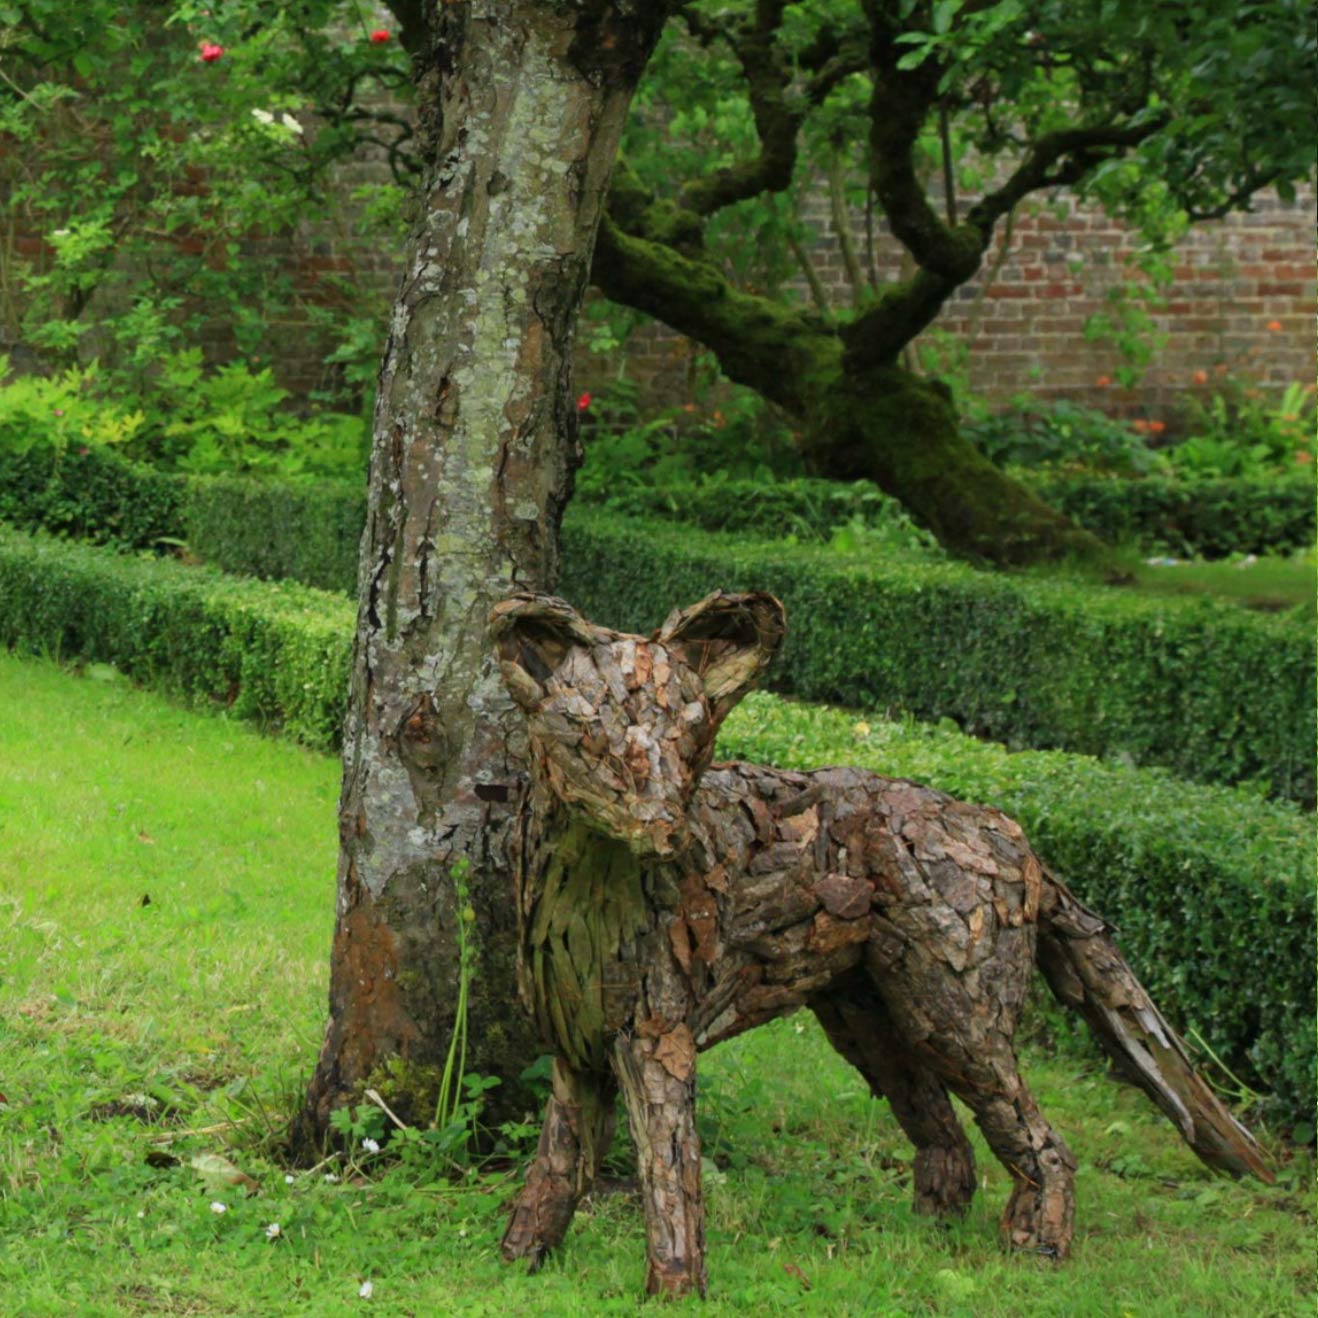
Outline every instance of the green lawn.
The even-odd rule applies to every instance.
[[[279,1166],[267,1152],[313,1061],[323,1016],[332,908],[337,764],[219,717],[190,713],[101,672],[79,678],[45,663],[0,658],[0,1313],[20,1315],[634,1314],[644,1269],[639,1207],[625,1193],[606,1197],[583,1212],[562,1256],[534,1278],[498,1262],[496,1245],[509,1184],[506,1172],[449,1179],[438,1166],[394,1166],[369,1155],[304,1173]],[[1007,1180],[978,1144],[986,1188],[967,1223],[946,1230],[912,1217],[907,1204],[908,1146],[805,1014],[747,1035],[702,1060],[702,1126],[708,1158],[711,1300],[699,1312],[998,1315],[1290,1315],[1314,1311],[1312,1160],[1279,1150],[1280,1183],[1272,1188],[1213,1180],[1137,1094],[1073,1059],[1029,1058],[1026,1072],[1081,1160],[1076,1257],[1061,1270],[998,1252],[993,1229]],[[222,1153],[255,1181],[250,1188],[205,1181],[188,1161]]]
[[[1262,557],[1252,561],[1195,561],[1166,566],[1141,563],[1136,567],[1137,588],[1148,592],[1187,595],[1203,594],[1238,603],[1250,608],[1267,611],[1295,609],[1311,617],[1315,612],[1315,600],[1318,593],[1313,554],[1284,557]]]

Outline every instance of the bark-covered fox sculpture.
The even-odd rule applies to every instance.
[[[1095,916],[1040,862],[1011,818],[922,786],[847,767],[799,773],[746,763],[711,763],[717,727],[772,657],[784,635],[784,609],[772,596],[715,594],[671,616],[650,639],[595,627],[558,598],[522,593],[495,606],[493,626],[503,680],[528,719],[532,776],[514,844],[522,993],[557,1061],[540,1143],[502,1241],[505,1258],[539,1260],[561,1241],[610,1141],[617,1088],[621,1089],[637,1153],[648,1240],[647,1290],[671,1294],[706,1290],[700,1156],[694,1113],[697,1052],[758,1024],[808,1005],[835,1046],[889,1104],[914,1147],[914,1200],[919,1213],[961,1214],[976,1188],[972,1151],[948,1096],[962,1098],[1015,1184],[1000,1225],[1009,1246],[1061,1260],[1072,1242],[1074,1157],[1043,1116],[1020,1074],[1012,1042],[1036,963],[1059,1000],[1082,1014],[1124,1071],[1161,1107],[1205,1164],[1271,1179],[1257,1143],[1217,1100]]]

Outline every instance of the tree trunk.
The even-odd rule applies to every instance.
[[[374,1085],[406,1121],[430,1121],[459,1003],[459,930],[469,930],[476,947],[468,1004],[467,1070],[512,1079],[540,1050],[515,999],[514,919],[503,838],[525,778],[525,737],[489,654],[489,608],[514,585],[548,587],[557,573],[559,523],[579,451],[570,378],[571,341],[602,202],[630,97],[661,24],[663,8],[620,0],[472,0],[433,6],[429,47],[420,58],[420,115],[428,167],[380,377],[366,529],[359,566],[359,610],[352,691],[345,733],[336,927],[332,951],[329,1022],[317,1067],[293,1139],[306,1151],[323,1141],[330,1111]]]
[[[652,315],[713,350],[725,375],[783,407],[802,427],[807,458],[818,474],[840,480],[869,479],[900,501],[952,551],[969,558],[1008,563],[1104,555],[1106,548],[984,457],[961,435],[949,392],[939,383],[918,377],[889,360],[870,362],[863,351],[851,350],[838,331],[807,311],[733,288],[709,261],[671,245],[694,241],[669,212],[638,197],[635,181],[623,176],[615,185],[590,274],[607,297]],[[891,297],[894,318],[906,316],[901,296]],[[910,338],[933,316],[909,324]]]
[[[897,365],[861,371],[845,369],[835,378],[822,380],[808,412],[803,447],[809,464],[821,476],[839,480],[869,479],[896,498],[949,549],[964,557],[1002,564],[1019,564],[1074,556],[1094,560],[1105,552],[1104,546],[999,468],[962,436],[950,391],[940,382],[921,378]]]

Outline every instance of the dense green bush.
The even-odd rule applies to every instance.
[[[353,610],[348,600],[292,583],[262,583],[161,559],[123,555],[91,546],[31,536],[0,527],[0,641],[21,649],[113,663],[135,679],[168,691],[224,702],[236,714],[276,726],[310,745],[329,749],[338,739],[348,687]]]
[[[917,526],[902,505],[868,481],[841,482],[810,478],[775,481],[712,479],[697,483],[622,486],[606,495],[598,491],[584,500],[629,517],[656,517],[714,530],[764,537],[804,540],[829,540],[839,529],[859,524],[882,539],[884,550],[942,557],[944,553],[932,534]]]
[[[795,621],[780,679],[784,688],[811,699],[886,706],[930,718],[951,717],[968,731],[1021,746],[1054,747],[1166,765],[1193,779],[1230,782],[1259,777],[1276,793],[1307,801],[1313,796],[1313,649],[1302,625],[1203,600],[1152,598],[1112,590],[975,572],[961,564],[913,561],[863,547],[855,556],[808,545],[758,544],[657,522],[635,522],[587,509],[573,509],[566,522],[564,592],[603,622],[652,626],[672,605],[721,585],[772,589],[787,601]],[[203,557],[227,569],[353,591],[364,496],[343,484],[306,482],[258,484],[197,479],[174,529]],[[152,543],[126,535],[129,544]]]
[[[802,767],[844,762],[921,779],[964,797],[993,803],[1022,819],[1045,858],[1121,929],[1123,944],[1142,977],[1179,1023],[1197,1030],[1242,1077],[1275,1090],[1278,1111],[1293,1119],[1313,1112],[1313,838],[1310,824],[1297,810],[1234,790],[1193,786],[1156,771],[1130,769],[1062,753],[1009,753],[945,727],[888,724],[876,717],[858,731],[854,716],[757,694],[735,713],[724,731],[721,752]],[[316,747],[336,744],[347,697],[353,618],[348,600],[300,586],[235,579],[207,569],[0,530],[0,641],[29,650],[114,663],[144,684],[228,704],[233,713],[274,725]]]
[[[1315,490],[1312,478],[1303,474],[1291,477],[1253,480],[1233,479],[1176,479],[1157,475],[1135,480],[1095,477],[1042,476],[1033,482],[1044,499],[1099,536],[1113,543],[1135,542],[1146,548],[1185,556],[1222,557],[1235,553],[1266,554],[1313,547],[1315,532]]]
[[[1018,746],[1051,747],[1169,767],[1192,780],[1231,782],[1260,778],[1277,794],[1307,801],[1314,793],[1314,647],[1308,628],[1280,616],[1258,614],[1205,599],[1177,599],[974,571],[960,563],[876,562],[873,556],[844,556],[823,548],[744,541],[685,528],[578,511],[566,523],[563,593],[595,621],[638,631],[656,626],[674,605],[695,601],[713,588],[770,590],[788,605],[789,633],[776,685],[807,699],[905,711],[923,719],[952,718],[966,731]]]
[[[53,533],[96,542],[155,549],[183,535],[183,512],[187,499],[187,480],[123,460],[111,448],[95,445],[36,443],[23,447],[0,442],[0,520],[25,529],[45,529]]]
[[[358,553],[365,516],[365,491],[355,485],[336,481],[282,482],[223,477],[193,480],[184,512],[183,534],[192,553],[223,570],[271,579],[289,578],[324,590],[355,592]]]
[[[1047,501],[1110,543],[1135,543],[1149,550],[1212,558],[1237,553],[1270,553],[1312,546],[1315,532],[1314,485],[1305,475],[1259,480],[1181,480],[1155,475],[1136,480],[1088,475],[1076,476],[1020,472]],[[858,521],[883,533],[893,549],[938,550],[931,537],[913,524],[901,506],[868,482],[845,483],[804,478],[779,482],[733,481],[624,487],[591,500],[627,516],[656,517],[702,527],[763,537],[826,540],[841,526]]]
[[[1254,800],[1238,790],[1187,785],[1158,770],[1137,770],[1058,752],[1010,752],[928,724],[857,723],[854,715],[756,694],[730,717],[720,740],[720,753],[802,769],[844,762],[929,783],[956,796],[995,805],[1019,820],[1046,861],[1119,930],[1118,941],[1155,999],[1181,1029],[1198,1033],[1240,1078],[1274,1093],[1272,1109],[1279,1120],[1312,1123],[1314,1098],[1314,839],[1311,821],[1291,806]]]

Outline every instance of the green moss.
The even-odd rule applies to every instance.
[[[952,551],[973,559],[1012,564],[1072,557],[1102,561],[1109,553],[1100,541],[1045,504],[1039,497],[995,466],[962,436],[950,394],[940,383],[921,380],[894,365],[832,380],[812,400],[805,453],[818,474],[841,480],[870,479],[899,500]]]
[[[374,1089],[397,1117],[406,1124],[425,1128],[432,1124],[441,1081],[441,1069],[437,1066],[420,1063],[394,1054],[374,1068],[362,1086],[358,1101],[364,1101],[365,1089]]]

